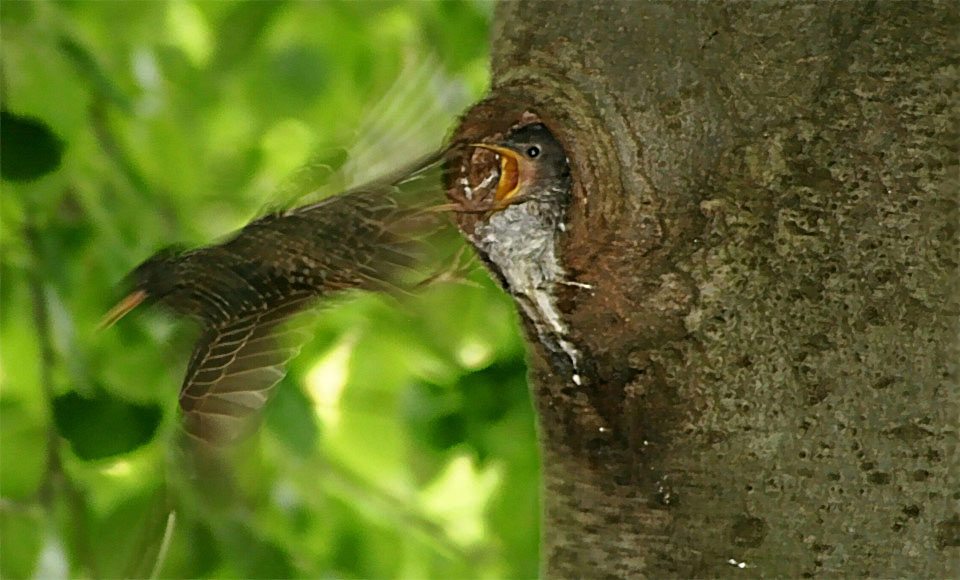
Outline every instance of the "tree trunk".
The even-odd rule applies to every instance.
[[[957,440],[958,151],[956,106],[958,17],[956,3],[617,3],[597,0],[567,3],[501,3],[495,17],[492,95],[465,116],[459,135],[471,139],[504,132],[524,115],[544,121],[567,150],[574,181],[573,198],[556,239],[567,282],[556,289],[557,305],[582,362],[578,377],[549,355],[526,319],[531,346],[531,385],[540,419],[544,488],[543,574],[547,577],[947,577],[957,576],[960,530]]]

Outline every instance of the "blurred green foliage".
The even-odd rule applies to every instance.
[[[311,341],[293,361],[257,435],[228,458],[190,457],[179,444],[177,394],[196,329],[153,309],[140,309],[104,334],[95,332],[96,321],[117,298],[124,273],[171,242],[198,246],[220,238],[276,204],[285,203],[324,181],[333,188],[352,161],[354,174],[381,169],[439,144],[463,107],[481,96],[487,83],[486,33],[492,6],[478,2],[176,2],[5,2],[0,17],[3,168],[0,244],[0,575],[7,577],[200,577],[491,578],[536,576],[539,479],[533,416],[525,383],[525,368],[512,305],[478,268],[468,276],[474,284],[438,284],[409,299],[352,295],[322,309]],[[406,141],[377,139],[379,128],[395,125]]]

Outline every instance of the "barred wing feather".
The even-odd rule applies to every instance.
[[[303,317],[289,321],[311,302],[309,297],[303,297],[269,310],[251,313],[205,328],[200,336],[191,358],[179,400],[183,412],[185,429],[193,437],[218,446],[230,444],[255,430],[259,422],[260,412],[267,403],[274,388],[286,373],[285,364],[296,355],[310,336],[303,328]]]

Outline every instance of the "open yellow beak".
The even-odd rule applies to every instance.
[[[510,198],[516,195],[519,189],[519,154],[513,150],[500,146],[482,143],[473,143],[471,146],[483,148],[494,152],[498,154],[500,159],[500,177],[495,195],[496,201],[501,202]]]
[[[107,312],[98,324],[97,329],[101,331],[110,327],[147,298],[147,293],[142,290],[136,290],[122,300]]]

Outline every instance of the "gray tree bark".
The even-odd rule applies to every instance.
[[[505,131],[526,113],[541,118],[565,145],[575,182],[559,256],[572,284],[560,289],[560,310],[586,366],[579,386],[531,336],[531,384],[540,419],[544,490],[543,572],[546,577],[954,577],[958,576],[960,474],[957,449],[958,269],[957,4],[888,2],[815,4],[771,2],[652,3],[592,1],[557,3],[501,3],[495,15],[492,95],[465,117],[459,135],[472,139]]]

